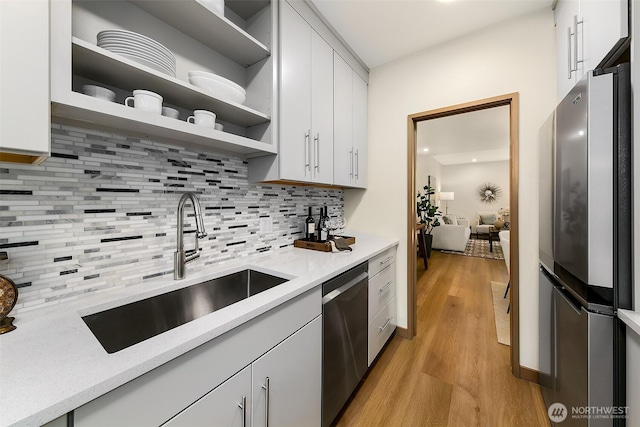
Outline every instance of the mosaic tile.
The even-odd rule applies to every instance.
[[[0,164],[0,249],[9,253],[9,262],[0,263],[0,273],[12,278],[20,288],[20,296],[13,313],[28,311],[112,289],[134,286],[144,287],[145,281],[173,274],[173,253],[175,249],[177,204],[182,192],[190,191],[199,194],[208,237],[199,241],[201,256],[197,262],[199,266],[215,265],[252,254],[273,251],[288,247],[303,233],[303,224],[310,205],[317,220],[320,206],[328,205],[330,216],[342,217],[344,208],[344,195],[342,190],[269,184],[259,185],[248,182],[248,162],[237,156],[214,152],[200,152],[157,142],[64,125],[52,124],[52,157],[40,165]],[[188,207],[185,211],[185,249],[193,246],[195,226],[192,213]],[[260,217],[272,218],[272,232],[260,233]]]

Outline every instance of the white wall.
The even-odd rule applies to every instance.
[[[520,299],[528,303],[520,305],[520,364],[533,369],[538,367],[537,278],[538,242],[537,229],[537,143],[538,130],[555,106],[556,91],[555,74],[555,31],[552,11],[548,9],[513,20],[371,70],[369,90],[369,181],[367,191],[350,190],[345,192],[345,212],[351,228],[371,231],[400,240],[398,255],[398,326],[407,327],[407,311],[406,276],[402,267],[407,264],[406,210],[407,184],[407,116],[415,113],[514,92],[520,93],[520,166],[519,201],[520,223]]]
[[[435,177],[435,181],[436,183],[435,188],[437,192],[440,190],[442,179],[442,165],[430,155],[422,155],[418,154],[416,158],[416,190],[422,193],[424,192],[423,188],[427,185],[428,180],[428,176]],[[433,178],[430,186],[434,187]]]
[[[509,161],[497,161],[493,162],[472,163],[455,165],[446,165],[442,167],[441,191],[454,192],[454,201],[439,202],[440,210],[445,212],[445,202],[450,214],[455,214],[460,217],[469,218],[472,229],[475,233],[475,222],[478,212],[497,212],[502,208],[509,208],[509,178],[510,166]],[[497,202],[490,204],[482,202],[477,194],[477,187],[486,181],[497,185],[502,190]]]

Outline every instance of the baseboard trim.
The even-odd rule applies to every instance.
[[[396,328],[395,334],[399,336],[400,337],[410,340],[412,339],[407,328],[397,327]]]
[[[531,382],[538,383],[539,383],[539,372],[536,370],[531,369],[520,365],[520,378],[524,379]]]

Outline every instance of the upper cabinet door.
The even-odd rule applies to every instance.
[[[311,30],[311,79],[312,83],[311,102],[312,159],[313,181],[324,184],[333,184],[333,101],[333,50],[330,45],[315,32]]]
[[[627,0],[581,0],[582,27],[584,44],[582,55],[585,70],[591,70],[597,67],[609,54],[620,46],[629,35],[629,12]]]
[[[0,83],[0,160],[24,163],[38,163],[50,155],[49,33],[49,4],[48,0],[20,1],[7,1],[1,0],[0,5],[0,71]]]
[[[557,85],[557,90],[558,100],[562,100],[567,93],[571,90],[577,81],[577,72],[574,68],[575,52],[575,35],[573,32],[573,18],[579,14],[579,4],[577,0],[560,0],[557,4],[556,8],[554,12],[556,25]],[[580,64],[580,71],[582,71],[582,64]]]
[[[353,147],[353,81],[352,70],[348,64],[336,53],[334,53],[334,184],[338,185],[351,186],[354,175],[354,161],[355,159]]]
[[[558,101],[562,100],[582,77],[587,72],[605,64],[617,53],[618,49],[629,36],[629,10],[627,0],[559,0],[554,11],[556,24],[557,54],[557,83]]]
[[[281,119],[279,156],[280,178],[301,181],[311,181],[313,177],[312,155],[311,118],[311,36],[312,30],[306,22],[287,2],[280,2],[281,12],[280,38],[281,50],[280,89],[281,89],[280,104]]]
[[[353,138],[354,160],[354,176],[353,187],[366,188],[367,182],[367,149],[368,141],[367,137],[368,115],[368,93],[367,91],[368,87],[365,81],[354,71],[352,74],[353,88]]]

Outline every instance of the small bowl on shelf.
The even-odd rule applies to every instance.
[[[175,119],[179,119],[179,114],[178,110],[170,107],[163,106],[162,109],[162,115],[168,117]]]
[[[93,97],[111,102],[115,102],[116,93],[108,89],[100,86],[92,85],[82,85],[82,93]]]

